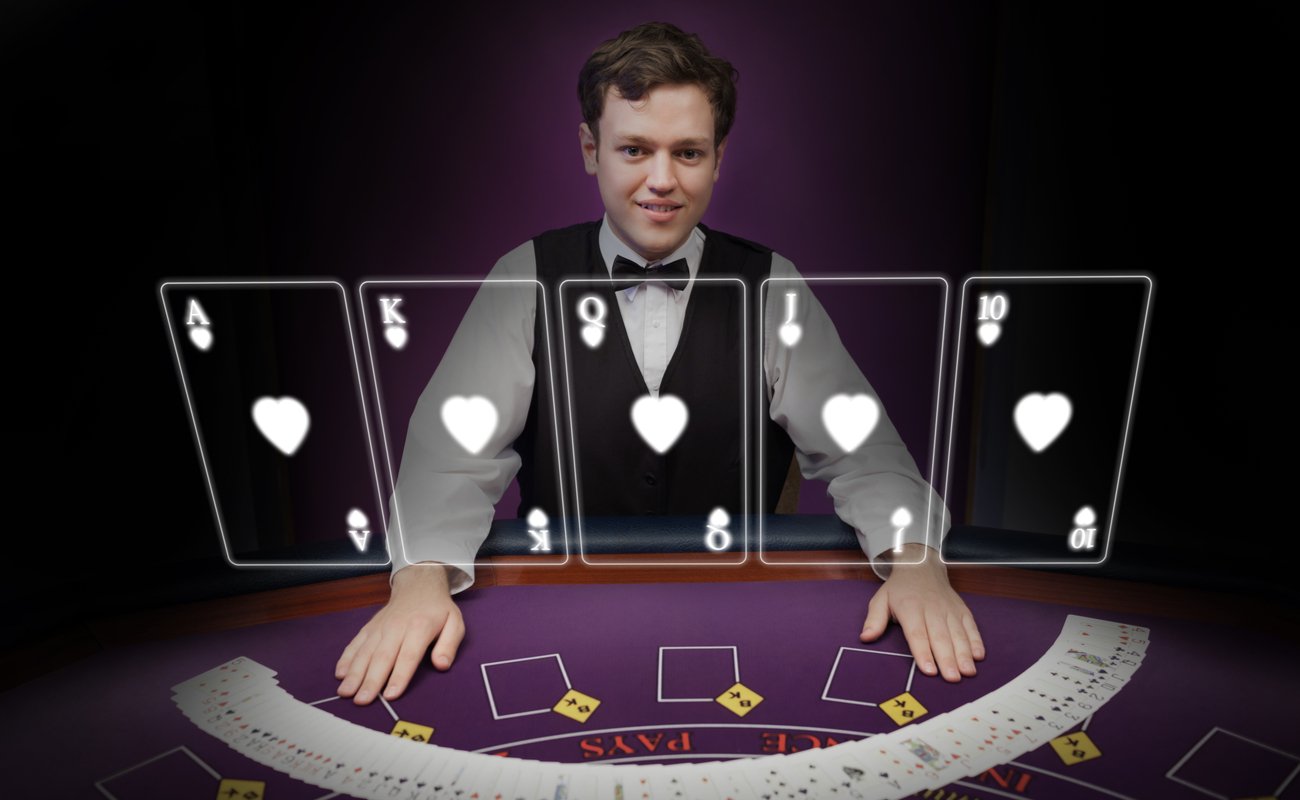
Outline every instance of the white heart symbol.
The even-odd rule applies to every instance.
[[[865,394],[850,395],[841,393],[833,396],[825,402],[822,412],[822,420],[828,432],[837,445],[846,452],[853,452],[871,433],[879,420],[880,412],[878,403],[871,397]]]
[[[549,520],[544,511],[540,508],[534,508],[529,513],[526,518],[527,523],[530,528],[539,530],[547,528]]]
[[[1000,325],[995,322],[985,322],[978,327],[977,331],[977,335],[981,342],[987,347],[992,346],[995,341],[999,338],[1001,329]]]
[[[385,326],[384,334],[386,339],[392,348],[396,350],[402,350],[408,339],[408,334],[404,326],[394,324]]]
[[[724,508],[720,507],[716,507],[709,515],[707,519],[707,525],[717,528],[726,528],[729,524],[730,518]]]
[[[441,410],[441,418],[450,435],[471,455],[477,455],[495,432],[499,417],[494,405],[485,397],[476,395],[471,397],[451,396],[443,404]]]
[[[781,341],[786,347],[793,347],[797,344],[801,337],[802,329],[800,325],[792,323],[785,323],[778,327],[778,334]]]
[[[298,449],[304,440],[310,425],[310,418],[306,407],[298,400],[289,396],[277,399],[268,396],[260,398],[253,403],[252,414],[256,427],[269,442],[287,456],[292,456]]]
[[[201,351],[207,351],[210,347],[213,341],[213,336],[209,328],[202,326],[191,326],[189,330],[189,337],[194,345]]]
[[[1064,430],[1070,421],[1072,410],[1071,402],[1064,394],[1058,393],[1047,394],[1031,393],[1024,396],[1017,404],[1014,410],[1014,419],[1016,427],[1027,445],[1035,452],[1041,452],[1054,442]]]
[[[1094,525],[1096,521],[1096,514],[1090,505],[1085,505],[1078,510],[1074,518],[1074,523],[1075,527],[1087,528]]]
[[[631,416],[634,426],[645,442],[658,453],[662,454],[671,448],[684,430],[688,419],[688,414],[686,404],[676,396],[664,395],[657,397],[646,395],[637,399],[632,405]]]
[[[593,324],[587,324],[581,330],[581,335],[583,340],[590,349],[594,349],[599,346],[603,339],[603,328]]]
[[[368,527],[368,518],[360,509],[354,508],[349,511],[346,518],[347,526],[354,529],[363,529]]]

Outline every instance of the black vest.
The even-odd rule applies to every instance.
[[[519,475],[522,517],[536,506],[558,515],[554,444],[558,432],[562,474],[567,482],[574,476],[570,443],[576,443],[583,515],[589,516],[658,515],[705,515],[720,505],[733,517],[743,511],[772,513],[779,498],[794,447],[785,431],[770,419],[759,334],[762,315],[758,289],[771,270],[771,249],[708,228],[697,278],[738,278],[744,282],[748,317],[743,337],[741,291],[736,281],[694,282],[678,342],[661,382],[659,394],[678,396],[688,407],[688,421],[683,433],[663,456],[641,440],[629,413],[635,400],[649,393],[628,341],[626,329],[598,245],[599,221],[546,232],[534,239],[538,279],[543,285],[551,314],[536,314],[534,346],[534,391],[526,426],[514,445],[524,461]],[[578,299],[590,292],[603,297],[607,308],[603,341],[597,349],[588,348],[579,338],[583,322],[577,312]],[[765,509],[752,508],[758,497],[758,425],[766,425]],[[549,318],[557,399],[551,397],[547,377],[545,324]],[[748,439],[750,508],[742,509],[742,462],[746,430]],[[562,294],[560,284],[568,278],[599,279],[600,283],[570,285]],[[576,513],[572,485],[566,485],[569,514]],[[572,388],[572,409],[564,403],[566,377]],[[553,402],[561,424],[557,432],[551,425]],[[742,410],[743,382],[749,381],[747,408]],[[571,418],[576,429],[571,441],[567,427]],[[561,336],[560,315],[564,315],[565,337]]]

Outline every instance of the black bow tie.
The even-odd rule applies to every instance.
[[[612,272],[614,290],[618,291],[636,286],[646,281],[658,280],[664,283],[670,288],[683,291],[689,283],[690,275],[687,262],[684,258],[654,267],[643,267],[622,256],[615,256]]]

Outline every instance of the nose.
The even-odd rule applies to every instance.
[[[650,165],[649,172],[646,179],[646,187],[657,194],[669,194],[677,187],[677,181],[675,173],[675,167],[671,153],[661,150],[656,153]]]

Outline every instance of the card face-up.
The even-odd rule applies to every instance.
[[[557,300],[567,436],[573,479],[573,503],[580,549],[586,563],[718,565],[743,563],[749,551],[749,515],[752,504],[750,376],[753,368],[746,343],[751,328],[749,288],[738,277],[697,277],[681,292],[656,281],[630,288],[606,279],[571,278],[559,282]],[[663,542],[652,537],[632,542],[617,519],[628,516],[674,516],[683,527]],[[607,557],[609,552],[641,554],[638,561]],[[678,561],[673,551],[690,549],[690,561]],[[679,330],[675,345],[667,331]]]
[[[1064,564],[1104,562],[1114,541],[1115,513],[1123,476],[1152,296],[1152,280],[1146,275],[975,275],[963,282],[957,330],[945,492],[957,531],[944,542],[943,558],[951,562]]]
[[[936,545],[946,523],[944,504],[935,490],[939,476],[941,401],[945,378],[949,284],[944,276],[778,276],[775,270],[761,285],[762,326],[758,335],[764,354],[764,374],[754,375],[755,387],[771,399],[771,413],[786,424],[759,428],[759,510],[781,513],[831,514],[846,508],[853,518],[844,520],[861,534],[874,557],[912,542]],[[826,563],[826,557],[791,553],[844,547],[796,533],[777,539],[768,538],[764,518],[759,516],[759,546],[764,563]],[[785,482],[790,460],[778,457],[787,439],[795,445],[801,481]]]
[[[494,532],[491,546],[498,549],[499,563],[554,565],[564,563],[568,554],[568,504],[561,457],[562,444],[555,422],[556,375],[552,365],[549,309],[540,283],[530,279],[494,278],[482,280],[365,281],[358,286],[358,303],[373,384],[392,513],[392,541],[408,562],[433,561],[462,565],[479,562],[464,538],[466,531],[483,531],[492,520],[522,519],[528,524]],[[527,419],[534,419],[539,435],[538,442],[517,441]]]
[[[223,546],[231,564],[308,565],[384,564],[389,560],[382,534],[385,522],[358,359],[344,287],[331,281],[164,282],[160,287],[162,305]]]

